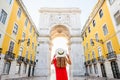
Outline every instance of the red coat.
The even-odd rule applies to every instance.
[[[52,60],[54,61],[54,63],[56,74],[56,80],[68,80],[67,72],[66,67],[64,68],[60,68],[56,67],[56,64],[57,60],[56,59]]]

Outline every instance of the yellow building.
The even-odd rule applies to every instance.
[[[107,0],[98,0],[98,2],[95,6],[86,23],[83,28],[81,36],[82,36],[83,40],[82,45],[83,43],[84,49],[85,62],[86,70],[86,74],[89,74],[93,76],[107,77],[110,78],[120,78],[120,59],[118,58],[120,54],[120,48],[116,34],[113,24],[112,19],[111,19],[107,4]]]
[[[33,75],[35,58],[36,51],[37,45],[37,39],[39,35],[38,31],[37,31],[36,27],[27,11],[22,1],[23,0],[13,0],[13,4],[11,13],[6,30],[6,31],[2,45],[2,54],[6,55],[5,56],[3,62],[4,60],[3,68],[3,75],[2,78],[7,78],[18,77],[22,76],[21,77],[29,76]],[[6,77],[4,74],[5,74],[10,77]]]

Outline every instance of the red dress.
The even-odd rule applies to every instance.
[[[56,74],[56,80],[68,80],[67,71],[66,72],[66,67],[64,68],[60,68],[56,67],[56,63],[57,61],[58,60],[54,59],[54,63]]]

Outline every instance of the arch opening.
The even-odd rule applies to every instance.
[[[51,46],[50,44],[51,59],[52,60],[56,50],[59,48],[60,48],[64,49],[67,53],[68,55],[69,51],[69,49],[70,45],[69,47],[70,39],[70,34],[68,28],[62,25],[58,25],[54,27],[53,27],[50,32],[50,37],[51,43],[50,41]],[[53,65],[51,65],[51,80],[53,80],[53,76],[55,79],[55,70]],[[67,64],[67,72],[69,72],[69,67]]]

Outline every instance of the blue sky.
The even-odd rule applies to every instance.
[[[39,9],[42,7],[57,8],[71,8],[75,7],[76,8],[80,8],[81,10],[81,26],[83,27],[85,23],[88,18],[88,17],[90,14],[90,13],[97,2],[99,0],[23,0],[24,3],[27,8],[28,11],[37,27],[38,29],[39,25]]]

